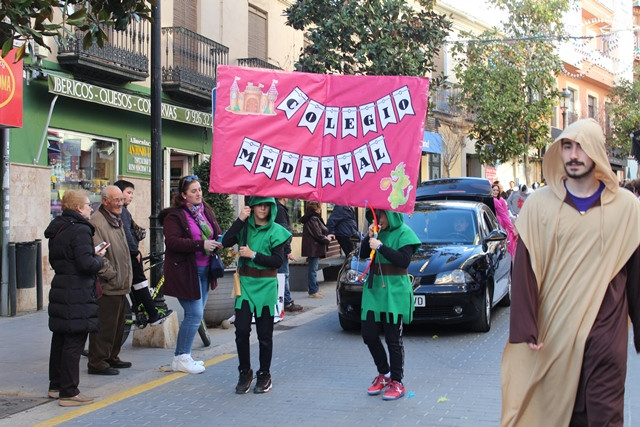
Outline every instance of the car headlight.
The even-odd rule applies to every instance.
[[[347,269],[343,274],[341,278],[341,282],[348,284],[358,284],[362,285],[366,280],[366,276],[364,277],[360,280],[358,280],[362,275],[362,271],[360,271],[352,269]]]
[[[454,270],[437,274],[435,279],[434,284],[439,285],[447,284],[448,285],[458,285],[471,283],[473,280],[471,276],[466,272],[462,270],[457,269]]]

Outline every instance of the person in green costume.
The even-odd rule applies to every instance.
[[[255,315],[256,329],[259,342],[259,356],[260,368],[257,372],[257,380],[254,389],[254,393],[266,393],[272,389],[270,366],[272,357],[274,314],[278,291],[277,270],[284,261],[284,245],[291,236],[290,232],[275,222],[277,211],[275,198],[251,197],[223,238],[222,243],[225,248],[238,244],[239,249],[238,272],[240,276],[240,295],[236,295],[235,308],[236,345],[239,359],[239,378],[235,393],[244,394],[249,391],[254,377],[251,367],[249,338],[251,330],[252,315]]]
[[[403,322],[408,324],[412,322],[414,307],[412,285],[408,270],[412,255],[419,247],[421,243],[416,234],[404,222],[402,214],[389,211],[376,211],[378,219],[378,231],[370,224],[368,237],[363,240],[360,251],[360,258],[368,257],[372,248],[376,251],[362,294],[361,332],[364,342],[368,347],[378,370],[378,374],[367,391],[369,395],[377,395],[384,391],[383,400],[395,400],[404,396],[405,389],[403,384],[404,350],[402,339]],[[380,330],[384,332],[389,354],[389,358],[379,337]],[[368,211],[367,217],[371,223],[371,214]]]

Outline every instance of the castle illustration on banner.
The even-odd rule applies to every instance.
[[[276,115],[275,104],[278,96],[278,92],[276,88],[277,80],[273,79],[270,87],[267,92],[262,92],[264,85],[259,83],[256,87],[252,82],[248,82],[244,91],[240,91],[238,84],[239,77],[236,76],[233,83],[230,88],[230,105],[225,109],[235,114],[272,115]]]

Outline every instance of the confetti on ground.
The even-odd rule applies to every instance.
[[[409,391],[407,395],[407,398],[415,397],[415,393],[411,391]]]
[[[449,399],[443,396],[441,397],[437,400],[437,403],[440,403],[449,401]]]

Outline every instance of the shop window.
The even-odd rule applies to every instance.
[[[303,227],[303,224],[300,223],[300,219],[304,213],[304,201],[297,199],[288,199],[284,206],[288,207],[290,224],[292,228],[294,235],[301,235]]]
[[[101,192],[103,188],[115,181],[117,162],[117,140],[62,130],[48,129],[48,164],[51,168],[51,218],[61,215],[61,200],[66,190],[73,189],[84,189],[89,191],[93,209],[97,210],[101,203]]]
[[[429,179],[437,179],[441,178],[441,171],[440,167],[441,161],[441,155],[437,154],[430,154],[429,159]]]

